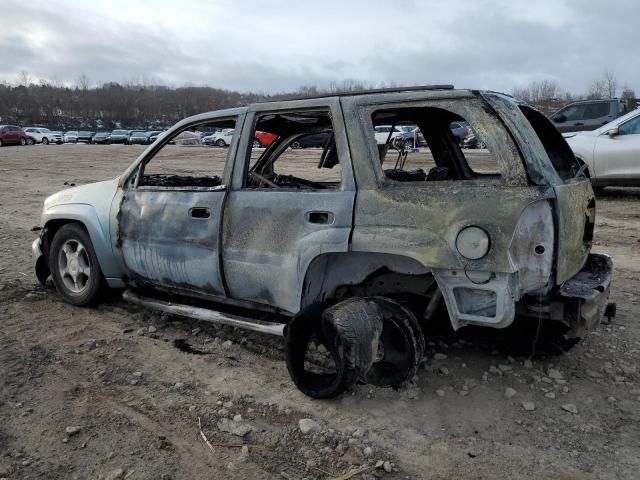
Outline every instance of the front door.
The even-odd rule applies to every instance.
[[[256,106],[247,118],[245,131],[238,151],[247,153],[243,161],[240,152],[234,169],[232,187],[227,200],[224,214],[223,257],[224,272],[230,295],[233,299],[255,302],[279,308],[292,313],[298,311],[307,268],[313,260],[323,253],[348,251],[355,192],[349,152],[339,102],[334,99],[318,99],[313,107],[302,110],[285,106],[277,110],[269,109],[268,105]],[[252,148],[254,131],[268,132],[278,137],[266,150]],[[296,142],[305,146],[304,136],[323,134],[327,140],[321,147],[293,149],[288,147]]]
[[[640,178],[640,137],[640,114],[618,126],[618,135],[611,137],[606,134],[601,135],[597,140],[594,150],[594,155],[595,177],[599,179],[636,179]]]
[[[127,272],[139,284],[169,289],[186,294],[225,297],[219,261],[220,224],[225,197],[227,193],[225,170],[228,153],[234,149],[206,147],[200,144],[200,134],[192,131],[195,128],[210,128],[222,126],[234,126],[236,118],[196,126],[182,132],[178,131],[172,140],[173,145],[165,144],[141,163],[141,172],[125,192],[121,207],[118,234],[118,243]]]

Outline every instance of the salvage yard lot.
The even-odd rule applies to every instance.
[[[534,358],[506,345],[506,335],[463,332],[457,337],[441,332],[431,336],[426,361],[415,386],[398,392],[359,385],[354,392],[330,401],[315,401],[302,395],[291,383],[283,359],[281,342],[267,337],[151,313],[111,298],[94,309],[76,308],[64,303],[54,294],[36,286],[29,250],[45,197],[70,185],[109,179],[123,171],[144,148],[136,146],[61,145],[0,148],[0,442],[0,478],[94,479],[121,472],[133,479],[186,478],[333,478],[355,466],[390,460],[393,472],[374,471],[383,478],[634,479],[640,470],[640,300],[640,189],[607,189],[597,199],[596,251],[614,256],[615,274],[611,300],[618,303],[618,315],[612,325],[604,325],[567,353],[558,354],[542,347]],[[181,173],[201,173],[209,161],[219,167],[227,152],[224,148],[170,147],[183,166]],[[247,454],[238,447],[242,439],[227,432],[227,420],[238,414],[254,429],[243,440],[250,446]],[[464,151],[472,167],[487,171],[492,165],[484,151]],[[300,418],[313,418],[323,431],[304,435],[297,426]],[[529,329],[518,326],[510,334],[530,346]],[[310,165],[318,152],[301,150],[291,154]],[[180,338],[203,355],[184,352],[173,345]],[[198,431],[198,417],[214,450],[208,448]],[[80,426],[79,433],[66,434],[68,426]],[[522,402],[533,402],[534,411],[524,410]],[[429,155],[410,153],[409,162]],[[371,469],[356,479],[373,475]]]

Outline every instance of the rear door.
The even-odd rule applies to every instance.
[[[219,258],[220,227],[230,171],[225,167],[235,151],[235,143],[230,149],[212,148],[200,145],[199,136],[191,131],[202,124],[189,127],[189,132],[178,130],[161,144],[155,146],[141,164],[139,173],[127,188],[121,203],[117,245],[120,249],[127,272],[139,284],[168,289],[190,295],[217,297],[225,297]],[[242,115],[209,121],[206,125],[234,125],[242,120]],[[179,143],[171,146],[166,142],[181,134]]]
[[[355,192],[350,156],[339,102],[336,98],[305,101],[302,109],[299,102],[283,102],[276,108],[267,104],[250,107],[234,169],[232,187],[225,206],[222,252],[225,277],[231,298],[277,307],[289,312],[298,312],[300,305],[301,291],[307,268],[313,259],[325,252],[348,252]],[[312,148],[302,150],[287,148],[307,127],[309,134],[330,131],[335,135],[335,146],[339,163],[332,168],[318,168],[324,148]],[[256,130],[279,135],[266,151],[251,148]],[[266,164],[273,159],[272,167],[258,168],[258,161]],[[315,128],[319,121],[328,128]]]

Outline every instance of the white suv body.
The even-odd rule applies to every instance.
[[[46,144],[53,143],[62,143],[62,136],[53,132],[47,128],[37,127],[26,127],[23,129],[27,135],[32,138],[38,143],[42,143]]]

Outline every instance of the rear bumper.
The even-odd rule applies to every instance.
[[[557,295],[564,305],[565,316],[577,337],[581,336],[586,331],[590,331],[598,325],[605,314],[609,298],[613,265],[611,257],[603,254],[590,254],[582,269],[575,275],[560,286]]]

